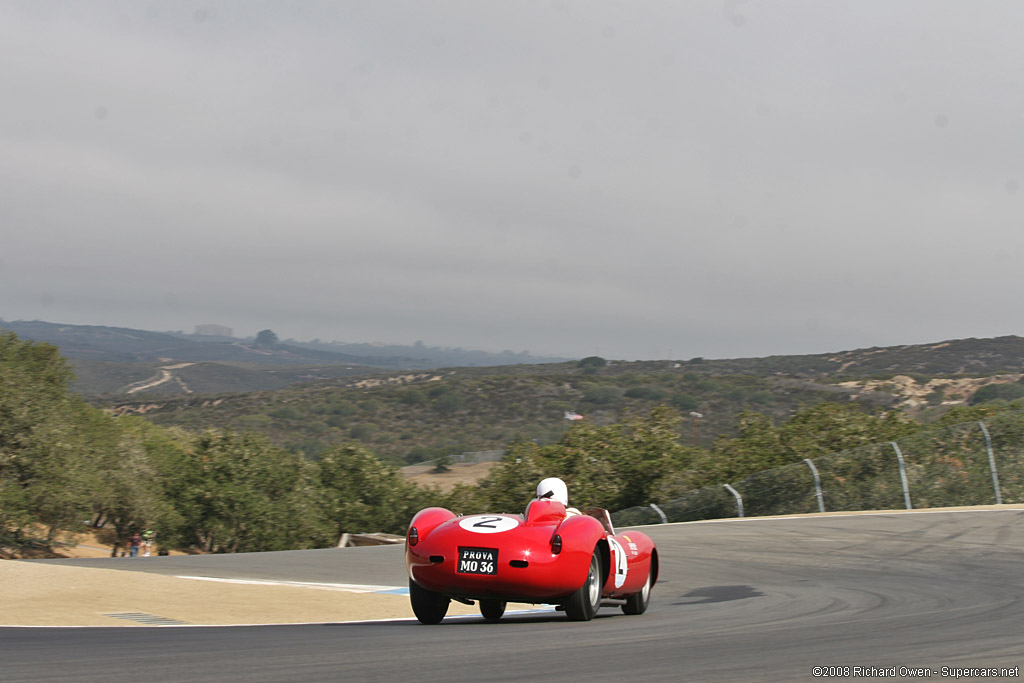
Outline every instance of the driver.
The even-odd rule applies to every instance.
[[[568,506],[568,497],[567,486],[561,479],[552,477],[543,479],[537,486],[536,499],[539,500],[550,499],[562,503],[566,508],[566,512],[567,516],[580,515],[580,510]]]

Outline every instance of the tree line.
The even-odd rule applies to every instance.
[[[419,507],[447,502],[440,495],[405,482],[397,470],[382,464],[370,451],[357,445],[335,446],[314,463],[275,445],[257,434],[210,430],[200,433],[156,426],[140,417],[115,417],[84,402],[68,389],[72,373],[54,345],[21,340],[12,333],[0,334],[0,545],[17,545],[38,537],[51,544],[62,530],[80,529],[84,523],[111,527],[121,541],[142,528],[154,529],[162,547],[191,547],[212,553],[333,546],[342,531],[399,531]]]
[[[685,419],[675,408],[663,406],[613,425],[574,424],[556,444],[542,446],[527,440],[510,443],[502,461],[476,486],[461,485],[447,493],[407,482],[396,468],[382,463],[370,449],[358,444],[336,445],[313,461],[275,445],[256,433],[210,430],[197,433],[154,425],[142,417],[117,417],[89,405],[69,390],[71,371],[55,346],[18,339],[13,333],[0,334],[0,545],[17,545],[39,535],[52,544],[62,530],[79,529],[85,523],[110,526],[121,540],[146,527],[157,531],[160,546],[226,552],[332,547],[343,532],[404,532],[409,519],[421,508],[437,504],[461,513],[522,511],[540,478],[559,475],[569,484],[571,504],[581,507],[597,506],[615,510],[674,497],[693,488],[732,481],[754,472],[857,446],[907,436],[923,427],[899,411],[866,412],[856,404],[825,403],[799,410],[790,420],[776,426],[768,417],[750,412],[739,414],[735,437],[718,439],[710,449],[684,444]],[[978,418],[1009,407],[1002,403],[953,410],[943,419],[950,423]]]

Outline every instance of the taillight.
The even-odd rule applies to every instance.
[[[562,548],[562,540],[560,535],[557,534],[552,538],[551,543],[552,553],[557,555],[561,552]]]
[[[408,534],[408,542],[411,547],[417,545],[419,539],[418,535],[418,531],[416,527],[411,527]]]

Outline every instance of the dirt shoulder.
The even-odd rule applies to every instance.
[[[399,595],[355,593],[301,586],[251,585],[206,582],[162,575],[15,561],[0,561],[0,624],[24,626],[140,626],[144,624],[113,617],[109,614],[143,613],[198,625],[327,622],[413,617],[407,596]],[[449,614],[477,614],[476,608],[452,603]]]

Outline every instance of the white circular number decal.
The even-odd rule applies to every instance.
[[[615,568],[614,582],[615,588],[620,588],[624,585],[628,571],[628,565],[626,556],[623,548],[619,542],[614,538],[609,535],[608,542],[613,551]]]
[[[488,534],[504,532],[519,526],[519,521],[511,517],[492,515],[476,515],[462,519],[459,523],[460,527],[471,532]]]

